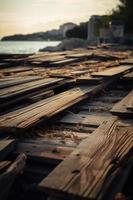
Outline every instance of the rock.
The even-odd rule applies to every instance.
[[[55,47],[51,47],[49,46],[43,49],[38,50],[42,52],[44,51],[48,51],[52,52],[59,51],[64,51],[71,50],[77,48],[86,48],[88,44],[87,45],[87,41],[82,39],[77,38],[74,38],[70,39],[66,39],[64,40]]]

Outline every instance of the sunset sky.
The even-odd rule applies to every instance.
[[[60,25],[66,22],[70,22],[79,23],[84,21],[88,21],[89,17],[94,14],[106,14],[112,10],[112,8],[115,8],[118,3],[118,0],[0,0],[0,36],[8,35],[18,33],[30,33],[34,32],[50,30],[51,29],[56,28]]]

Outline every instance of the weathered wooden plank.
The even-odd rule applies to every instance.
[[[3,81],[2,83],[1,81],[0,88],[1,89],[13,86],[18,85],[25,83],[32,82],[30,81],[35,81],[43,78],[39,77],[40,76],[32,76],[34,77],[28,76],[30,77],[26,77],[22,78],[22,77],[16,79],[15,77],[13,80],[13,78],[10,80],[6,80],[6,77]]]
[[[17,129],[21,129],[28,128],[32,126],[37,123],[47,119],[70,107],[79,102],[82,100],[86,99],[89,95],[96,94],[97,92],[105,87],[110,84],[114,80],[110,80],[108,81],[107,81],[102,84],[95,86],[94,85],[89,87],[83,87],[71,89],[67,91],[54,96],[38,102],[33,104],[26,107],[10,113],[8,113],[0,117],[0,129],[5,130],[16,131]]]
[[[0,83],[2,83],[15,80],[21,80],[19,79],[23,77],[21,77],[17,78],[19,77],[6,76],[7,77],[0,77]]]
[[[55,169],[51,174],[44,178],[39,185],[40,190],[54,196],[61,197],[68,199],[104,199],[113,200],[116,193],[121,191],[130,171],[133,164],[132,154],[133,140],[133,134],[132,136],[133,127],[118,127],[115,122],[115,118],[110,121],[106,121],[92,134],[77,147],[76,150],[59,165]]]
[[[32,70],[32,67],[25,67],[21,66],[23,67],[13,67],[2,69],[0,69],[0,73],[7,74],[21,72],[23,72]]]
[[[93,107],[105,108],[107,110],[111,109],[113,104],[113,103],[104,102],[100,101],[93,101],[92,103],[92,101],[89,103],[86,102],[84,105],[80,106],[82,110],[82,108],[82,106],[84,110],[84,108],[88,108],[89,110],[89,105],[91,107],[95,106]]]
[[[48,163],[58,164],[68,156],[74,149],[73,147],[69,147],[53,145],[44,144],[26,143],[20,143],[22,142],[18,143],[16,150],[15,149],[14,154],[26,153],[28,159],[37,161],[41,162]]]
[[[62,65],[63,66],[64,65],[71,64],[71,63],[80,61],[80,59],[78,58],[68,58],[70,59],[66,59],[59,61],[51,62],[51,65],[54,66],[58,66]]]
[[[14,140],[1,140],[0,143],[0,160],[2,160],[12,151],[13,151],[16,145],[16,141]]]
[[[46,88],[56,84],[57,83],[61,82],[64,80],[62,79],[48,78],[46,79],[34,81],[28,83],[24,83],[20,85],[16,86],[13,86],[5,89],[1,89],[0,94],[0,100],[3,101],[3,100],[9,98],[7,99],[15,97],[19,95],[23,95],[29,92],[35,91],[42,88]]]
[[[41,84],[36,86],[32,88],[27,88],[26,90],[26,88],[22,90],[16,92],[15,90],[11,93],[8,95],[8,92],[6,98],[4,95],[1,99],[0,97],[0,103],[1,101],[0,106],[1,110],[3,110],[8,109],[10,105],[23,100],[25,99],[26,100],[31,97],[35,95],[39,95],[42,92],[53,89],[54,88],[56,88],[65,84],[67,84],[67,81],[63,80],[62,81],[58,81]],[[4,93],[4,88],[3,91]]]
[[[115,115],[119,115],[123,117],[132,117],[133,115],[133,108],[132,110],[133,104],[133,89],[130,93],[119,102],[116,104],[114,106],[111,110],[110,112]]]
[[[48,90],[50,91],[45,91],[38,94],[32,96],[28,98],[29,101],[34,102],[39,101],[46,98],[50,97],[54,95],[54,91],[52,90]]]
[[[133,80],[133,72],[131,72],[123,76],[123,79],[128,80]]]
[[[86,75],[81,77],[80,77],[76,79],[76,82],[79,83],[87,83],[96,84],[100,83],[103,79],[104,78],[98,78],[92,77],[88,75],[87,77]]]
[[[66,58],[64,57],[66,56],[62,55],[57,54],[59,55],[53,55],[53,53],[51,53],[46,55],[42,54],[43,55],[39,54],[41,55],[35,55],[28,58],[27,61],[31,63],[40,64],[48,64],[49,66],[49,63],[54,62],[62,61]]]
[[[0,161],[0,174],[4,172],[9,166],[11,163],[11,161]]]
[[[78,107],[78,110],[82,111],[95,112],[105,112],[109,111],[112,107],[112,105],[107,104],[109,105],[93,105],[89,104],[91,105],[83,105]]]
[[[65,126],[55,126],[54,124],[54,129],[51,128],[48,132],[48,130],[42,131],[43,132],[38,135],[42,137],[41,138],[39,137],[38,139],[38,137],[33,140],[34,139],[27,139],[23,140],[23,142],[30,143],[40,144],[44,145],[47,144],[61,146],[71,147],[75,147],[84,139],[88,137],[89,133],[80,132],[69,130],[65,128],[63,127]]]
[[[68,58],[78,58],[85,59],[86,57],[86,59],[94,57],[93,56],[93,54],[89,52],[88,53],[86,52],[81,52],[77,53],[75,52],[66,56]]]
[[[68,73],[63,73],[62,71],[58,72],[52,72],[50,73],[50,77],[65,78],[75,78],[79,76],[89,72],[89,70],[84,70],[80,71],[82,70],[77,71],[73,70],[75,71],[70,70],[72,71],[65,71]]]
[[[127,58],[129,59],[125,59],[119,62],[122,64],[130,64],[128,65],[133,64],[133,58]]]
[[[100,97],[98,98],[98,101],[105,102],[105,103],[115,103],[119,101],[122,99],[122,97],[116,95],[116,96],[103,96],[103,97]],[[115,95],[115,94],[114,94]]]
[[[95,77],[106,77],[119,76],[127,72],[132,70],[133,68],[133,66],[123,66],[125,65],[121,66],[113,67],[110,69],[110,68],[103,71],[97,72],[92,73],[91,75]]]
[[[22,155],[19,155],[15,161],[16,162],[13,162],[9,168],[4,173],[0,175],[0,200],[4,200],[8,198],[9,192],[16,177],[17,176],[22,173],[23,170],[25,165],[26,160],[26,156],[24,154],[20,154]]]
[[[77,88],[69,90],[60,94],[38,102],[26,107],[10,113],[6,115],[0,117],[0,127],[21,128],[25,128],[30,126],[36,122],[40,121],[42,119],[46,119],[65,109],[78,102],[82,99],[87,98],[87,96],[86,95],[91,92],[95,89],[94,85],[93,87],[89,87],[85,88],[84,87],[80,88]]]
[[[129,110],[133,111],[133,92],[131,97],[129,97],[130,99],[128,101],[126,106],[128,110]]]
[[[67,124],[80,125],[84,126],[97,127],[104,122],[106,118],[107,120],[107,116],[94,115],[94,114],[89,115],[73,114],[69,114],[67,115],[60,120],[59,123],[63,124]],[[109,120],[109,117],[108,118]]]
[[[47,146],[48,145],[52,146],[56,147],[54,146],[70,147],[74,148],[78,145],[73,141],[75,140],[71,140],[74,138],[73,134],[73,132],[71,137],[69,140],[67,137],[65,141],[65,135],[63,139],[63,132],[62,134],[62,139],[60,135],[60,139],[59,136],[55,136],[56,134],[54,136],[54,132],[52,136],[52,134],[47,135],[50,137],[48,139],[47,137],[45,138],[46,137],[39,139],[41,138],[30,139],[26,140],[28,139],[22,140],[22,143],[32,143],[32,144],[45,146],[45,145]],[[77,137],[80,141],[81,140],[86,137],[84,135],[83,133],[83,137],[79,137],[79,139],[77,135]],[[87,135],[86,138],[88,135],[87,133]],[[76,136],[75,137],[76,139]]]

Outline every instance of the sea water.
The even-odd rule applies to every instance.
[[[40,49],[44,48],[48,46],[55,46],[59,44],[61,42],[57,41],[0,41],[0,54],[26,54],[37,53],[39,50]]]

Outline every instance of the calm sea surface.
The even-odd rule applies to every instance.
[[[18,42],[19,41],[0,41],[0,55],[1,53],[8,54],[8,53],[15,54],[23,54],[34,53],[38,52],[38,50],[48,46],[55,46],[59,44],[59,41],[30,41],[26,42],[22,41]]]

